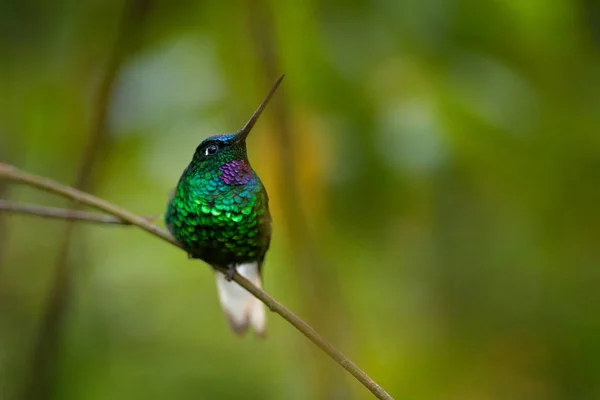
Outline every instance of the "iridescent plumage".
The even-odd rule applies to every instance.
[[[235,134],[216,135],[206,139],[197,147],[192,160],[181,176],[165,213],[165,223],[171,233],[192,258],[201,259],[214,267],[237,268],[238,272],[260,287],[261,283],[261,268],[271,239],[271,219],[268,206],[268,196],[262,183],[248,162],[245,139],[283,78],[283,75],[273,87],[263,102],[243,129]],[[264,333],[266,318],[263,304],[234,282],[230,282],[217,272],[217,285],[221,304],[234,331],[242,334],[250,324],[260,334]]]
[[[270,218],[268,207],[268,196],[259,178],[247,162],[245,142],[236,142],[236,135],[221,135],[207,139],[199,145],[192,161],[183,173],[166,213],[165,218],[167,226],[175,238],[193,258],[199,258],[214,266],[227,267],[231,265],[257,261],[261,264],[268,247],[271,233]],[[209,146],[219,146],[217,154],[206,156],[206,151]]]

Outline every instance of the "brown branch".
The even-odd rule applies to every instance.
[[[0,200],[0,213],[7,213],[29,215],[45,218],[54,219],[78,221],[111,225],[124,225],[128,226],[132,225],[130,222],[111,216],[104,215],[75,210],[18,203],[4,200]],[[155,215],[144,217],[150,222],[154,221],[160,217]]]
[[[111,203],[68,186],[53,181],[49,179],[30,174],[20,170],[13,166],[0,163],[0,177],[15,182],[24,184],[71,199],[78,202],[95,208],[138,227],[155,236],[178,247],[182,248],[168,232],[151,223],[145,218],[134,214]],[[304,321],[268,294],[237,273],[234,273],[233,280],[264,303],[272,311],[280,315],[352,375],[378,398],[384,400],[394,400],[389,394],[354,363],[329,343]],[[226,273],[224,268],[219,272]]]

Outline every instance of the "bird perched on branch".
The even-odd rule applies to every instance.
[[[241,130],[234,134],[222,134],[209,137],[199,144],[190,163],[184,171],[169,203],[164,217],[166,226],[174,237],[188,253],[188,257],[202,260],[215,268],[227,268],[228,273],[224,275],[215,270],[218,292],[221,305],[234,332],[242,334],[251,326],[257,334],[264,335],[266,331],[266,316],[264,305],[231,279],[236,271],[259,287],[262,287],[261,268],[271,240],[271,218],[268,205],[268,196],[262,182],[249,163],[245,140],[283,79],[282,75],[275,83],[262,103]]]

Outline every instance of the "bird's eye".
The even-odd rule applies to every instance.
[[[216,154],[218,150],[218,146],[214,145],[209,145],[205,150],[205,155],[208,156]]]

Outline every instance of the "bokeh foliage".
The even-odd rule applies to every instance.
[[[97,94],[112,54],[122,54],[107,104],[106,137],[91,177],[92,192],[142,214],[161,214],[171,190],[199,142],[210,134],[239,130],[278,73],[287,74],[280,92],[250,138],[250,159],[269,190],[275,222],[274,236],[265,271],[265,289],[316,327],[399,399],[600,399],[600,35],[600,7],[595,1],[543,0],[271,1],[143,1],[144,18],[126,21],[126,30],[119,30],[126,1],[5,0],[0,5],[0,159],[69,184],[75,180],[98,106]],[[70,246],[67,301],[47,398],[61,399],[259,399],[370,398],[369,394],[282,320],[270,315],[268,341],[230,335],[218,305],[212,274],[205,265],[188,260],[182,252],[131,228],[79,226]],[[0,214],[0,399],[18,399],[32,372],[31,360],[65,232],[65,223]],[[1,198],[63,206],[69,202],[0,182]]]

